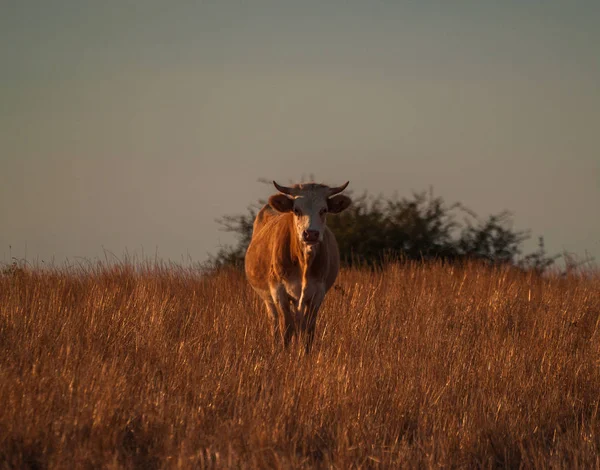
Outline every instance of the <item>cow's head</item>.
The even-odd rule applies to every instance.
[[[280,194],[273,195],[269,199],[269,205],[278,212],[292,212],[298,238],[303,245],[310,249],[315,246],[323,240],[323,235],[326,224],[326,213],[339,213],[346,209],[351,203],[351,199],[344,195],[337,195],[348,186],[349,182],[339,187],[332,187],[312,183],[295,185],[291,187],[281,186],[274,181],[273,183]]]

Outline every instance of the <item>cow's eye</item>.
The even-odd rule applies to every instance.
[[[320,214],[323,215],[326,213],[327,213],[327,208],[323,208],[320,210]]]
[[[293,209],[295,215],[297,216],[301,216],[301,212],[300,209],[296,208],[294,208],[294,211]]]

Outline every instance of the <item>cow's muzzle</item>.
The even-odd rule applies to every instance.
[[[307,244],[314,244],[319,242],[319,238],[320,232],[317,230],[305,230],[302,235],[303,239],[303,241]]]

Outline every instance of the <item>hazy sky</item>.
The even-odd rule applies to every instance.
[[[120,256],[126,251],[181,261],[182,257],[200,261],[233,238],[219,230],[215,217],[244,212],[248,205],[273,191],[256,180],[263,177],[286,183],[313,174],[317,180],[336,185],[349,179],[354,192],[404,196],[431,187],[448,202],[461,201],[483,216],[506,209],[513,211],[515,226],[545,237],[548,251],[588,252],[600,260],[600,2],[594,1],[253,1],[138,1],[28,0],[4,3],[0,17],[0,261],[9,261],[9,255],[42,261],[103,257],[103,247]]]

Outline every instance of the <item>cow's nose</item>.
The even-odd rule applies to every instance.
[[[305,230],[303,233],[303,237],[304,241],[311,242],[318,241],[319,237],[319,231],[317,230]]]

